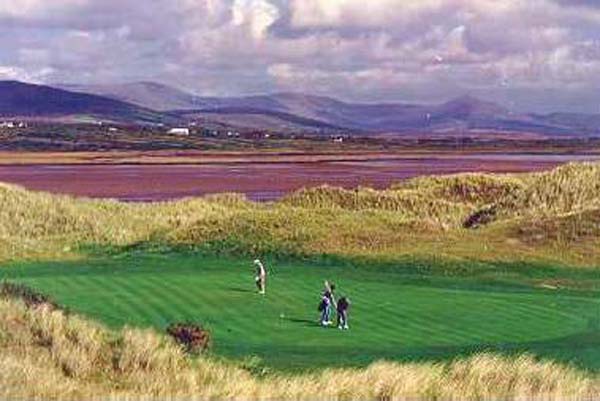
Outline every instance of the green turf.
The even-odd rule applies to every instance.
[[[76,311],[100,320],[113,327],[125,325],[163,328],[171,322],[192,320],[203,323],[214,333],[214,354],[237,359],[257,355],[267,365],[286,370],[331,366],[359,366],[378,359],[409,360],[440,360],[484,350],[507,353],[527,351],[543,357],[572,362],[590,369],[600,369],[600,303],[596,297],[596,283],[583,290],[555,291],[530,287],[517,273],[519,265],[473,276],[422,274],[409,266],[360,268],[305,262],[277,263],[268,283],[268,294],[264,297],[255,293],[251,261],[180,253],[155,254],[135,253],[78,262],[24,264],[14,265],[0,271],[0,277],[25,283],[53,296],[56,300]],[[338,295],[347,294],[353,302],[349,331],[317,327],[317,307],[324,278],[338,284]],[[554,274],[538,270],[531,275]],[[594,280],[598,280],[597,273],[591,273]]]

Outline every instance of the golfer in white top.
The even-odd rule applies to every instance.
[[[255,259],[254,264],[256,268],[255,280],[259,293],[264,295],[266,290],[266,279],[267,273],[265,268],[263,264],[259,259]]]

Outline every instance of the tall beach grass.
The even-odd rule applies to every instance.
[[[366,188],[351,190],[329,187],[305,189],[292,194],[277,202],[264,204],[247,201],[243,195],[227,194],[169,202],[135,204],[106,200],[90,200],[28,191],[15,186],[0,183],[0,260],[27,258],[60,258],[77,257],[78,251],[87,245],[125,247],[140,244],[159,244],[200,247],[209,250],[249,254],[266,253],[298,256],[328,254],[393,258],[398,256],[440,254],[448,257],[493,260],[535,259],[592,266],[600,262],[600,250],[593,250],[598,238],[594,217],[600,209],[600,164],[568,164],[549,172],[515,175],[464,174],[451,176],[418,178],[379,191]],[[476,230],[464,228],[465,222],[482,211],[491,210],[490,218]],[[585,257],[580,258],[579,245],[586,248]],[[568,239],[569,247],[563,246]]]

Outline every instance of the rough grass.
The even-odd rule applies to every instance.
[[[525,241],[532,244],[554,243],[568,246],[580,241],[592,241],[597,242],[600,237],[600,208],[596,208],[551,216],[544,216],[531,222],[531,224],[519,226],[515,228],[516,234]]]
[[[0,299],[0,396],[4,399],[58,399],[65,400],[109,398],[118,399],[182,399],[309,400],[313,399],[334,400],[412,400],[552,399],[559,400],[596,399],[600,394],[600,378],[547,361],[538,361],[526,355],[510,359],[492,355],[482,355],[446,363],[401,364],[388,362],[378,362],[363,370],[333,369],[318,373],[289,376],[271,374],[263,378],[256,377],[241,367],[205,358],[190,360],[178,346],[166,338],[148,330],[125,329],[115,332],[73,315],[65,315],[62,311],[43,308],[28,308],[20,302]]]
[[[301,190],[283,199],[282,204],[311,209],[334,209],[354,211],[374,210],[381,211],[390,211],[408,221],[421,221],[434,226],[442,227],[448,225],[455,225],[474,208],[470,205],[430,194],[426,191],[406,190],[401,191],[387,190],[379,191],[368,188],[361,188],[354,190],[347,190],[324,186],[322,187]]]
[[[428,196],[435,199],[442,199],[453,202],[470,204],[480,206],[493,203],[500,199],[525,190],[525,184],[524,180],[515,175],[497,175],[477,173],[462,174],[446,176],[441,176],[419,177],[400,184],[393,185],[392,190],[401,191],[411,190]]]
[[[359,255],[392,258],[401,255],[420,255],[436,253],[440,249],[449,257],[478,259],[511,260],[525,256],[533,259],[593,265],[600,261],[600,251],[589,245],[596,239],[594,228],[585,221],[593,210],[600,210],[600,164],[585,163],[566,165],[549,172],[518,175],[465,174],[443,177],[418,178],[382,191],[363,188],[353,190],[325,187],[302,190],[272,204],[258,204],[247,200],[241,195],[223,195],[152,204],[130,204],[105,200],[89,200],[32,192],[11,185],[0,185],[0,260],[23,258],[71,258],[84,245],[129,246],[142,243],[201,246],[218,252],[261,253],[301,256],[319,254]],[[464,229],[465,223],[482,211],[493,210],[492,218],[484,220],[477,230]],[[544,241],[531,241],[535,227],[555,229]],[[558,252],[553,251],[565,238],[573,245]],[[582,215],[581,219],[562,224],[566,215]]]
[[[545,173],[536,173],[523,176],[525,185],[523,191],[516,191],[501,199],[497,203],[499,209],[508,215],[519,215],[567,213],[593,207],[600,206],[600,163],[581,163],[579,164],[568,164]]]

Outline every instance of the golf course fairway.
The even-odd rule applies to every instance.
[[[270,271],[266,296],[258,295],[254,286],[251,259],[226,258],[181,252],[154,253],[138,252],[68,262],[16,263],[0,270],[0,278],[25,284],[51,296],[72,311],[94,318],[112,327],[153,327],[162,332],[169,323],[187,321],[200,323],[212,332],[214,355],[240,360],[253,357],[265,366],[280,370],[291,371],[337,366],[364,366],[373,361],[383,359],[402,361],[443,360],[482,351],[491,351],[505,354],[527,352],[533,355],[572,363],[590,370],[600,369],[600,303],[594,291],[565,290],[524,284],[522,279],[510,281],[511,266],[503,273],[488,273],[485,279],[477,275],[421,274],[410,266],[360,267],[313,262],[266,262]],[[317,307],[325,279],[337,283],[337,296],[346,295],[351,299],[350,331],[319,327]]]

